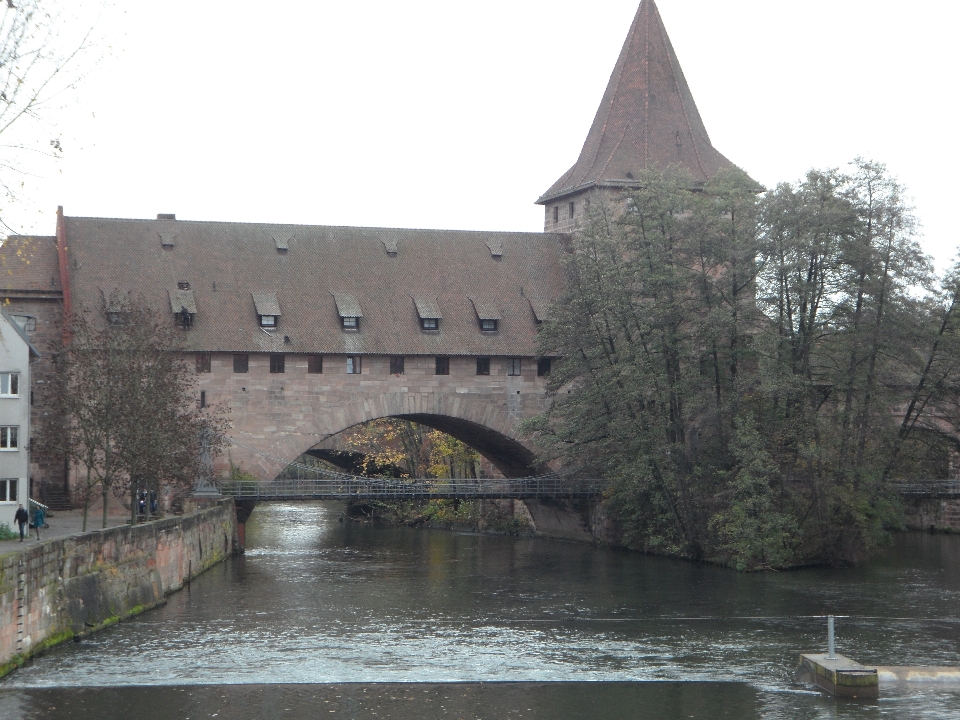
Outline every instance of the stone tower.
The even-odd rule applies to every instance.
[[[681,166],[699,183],[704,183],[720,170],[735,166],[712,146],[663,24],[654,0],[642,0],[612,74],[591,128],[576,163],[536,201],[545,207],[545,232],[565,232],[575,228],[592,198],[610,200],[623,190],[636,187],[635,178],[641,170],[651,167]]]

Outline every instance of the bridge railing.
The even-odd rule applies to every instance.
[[[304,478],[280,478],[270,481],[244,480],[226,480],[219,484],[220,493],[238,498],[260,500],[285,499],[370,499],[491,498],[580,498],[598,495],[601,491],[601,483],[597,480],[574,480],[553,476],[501,479],[457,479],[415,480],[368,478],[346,475],[334,477]]]
[[[901,481],[892,483],[892,487],[900,494],[906,496],[920,496],[933,497],[956,496],[960,495],[960,480],[955,479],[949,480],[935,480],[924,479],[920,480]]]

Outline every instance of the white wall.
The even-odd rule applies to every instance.
[[[19,392],[17,396],[0,396],[0,426],[19,426],[18,450],[0,450],[0,479],[17,478],[17,501],[9,502],[3,501],[7,493],[7,487],[0,487],[0,523],[5,523],[14,530],[13,517],[19,501],[27,507],[26,500],[29,490],[29,464],[30,392],[30,377],[29,372],[30,348],[7,318],[0,313],[0,373],[19,372]]]

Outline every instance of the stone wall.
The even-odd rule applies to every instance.
[[[623,546],[622,530],[614,520],[610,518],[603,502],[598,500],[545,499],[547,500],[526,500],[521,503],[531,522],[532,528],[537,536],[548,538],[594,543],[616,547]]]
[[[944,498],[930,497],[928,498],[909,498],[904,500],[904,504],[907,528],[915,530],[953,532],[960,532],[960,498],[956,497]]]
[[[390,374],[390,356],[363,355],[361,375],[347,374],[346,355],[323,355],[323,373],[309,373],[307,354],[285,353],[284,373],[270,373],[270,354],[249,354],[248,372],[234,372],[232,353],[212,353],[209,372],[199,373],[197,390],[208,404],[222,403],[230,409],[230,437],[242,444],[218,459],[217,473],[228,471],[230,463],[265,480],[272,480],[286,464],[275,459],[292,461],[307,450],[351,426],[383,417],[404,417],[433,426],[466,442],[492,461],[506,476],[532,475],[533,450],[517,430],[518,422],[546,410],[551,400],[546,391],[546,377],[538,377],[536,358],[521,358],[521,375],[508,375],[507,358],[491,357],[489,375],[478,375],[475,357],[450,357],[448,375],[435,375],[435,356],[406,356],[403,375]]]
[[[192,514],[133,526],[122,526],[49,541],[0,557],[0,677],[19,666],[28,658],[57,643],[93,632],[164,602],[165,596],[183,587],[186,581],[225,559],[235,549],[236,517],[232,500],[221,500],[211,507]]]

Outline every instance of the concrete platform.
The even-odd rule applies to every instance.
[[[806,653],[800,655],[800,661],[796,673],[797,681],[814,685],[836,696],[866,700],[876,700],[879,696],[879,678],[877,669],[865,666],[839,654],[829,659],[826,653]]]

